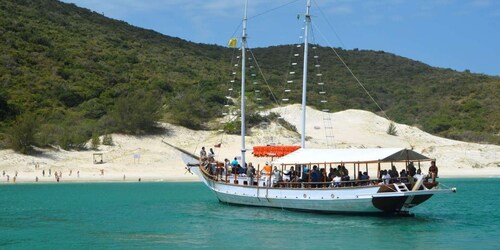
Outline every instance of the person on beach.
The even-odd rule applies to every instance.
[[[80,176],[80,171],[78,169],[77,174],[78,179]]]
[[[36,176],[35,181],[38,182],[39,178],[38,180],[38,176]]]
[[[42,170],[42,174],[44,178],[45,176],[45,170]]]
[[[3,172],[3,176],[5,176],[5,169]]]
[[[48,175],[50,178],[51,174],[51,169],[49,167],[49,173]]]

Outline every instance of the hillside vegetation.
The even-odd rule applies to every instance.
[[[0,2],[0,123],[0,137],[6,146],[28,154],[32,146],[58,145],[64,148],[82,148],[92,136],[116,132],[139,134],[155,132],[155,122],[161,120],[196,129],[207,129],[214,119],[221,116],[221,108],[227,101],[227,84],[231,78],[233,55],[238,51],[213,45],[198,44],[128,25],[124,22],[111,19],[86,9],[52,0],[5,0]],[[418,126],[431,133],[451,138],[500,144],[499,134],[500,104],[498,93],[500,78],[491,76],[434,68],[419,62],[382,52],[338,49],[340,54],[391,118],[398,122]],[[329,97],[328,108],[332,111],[354,108],[379,112],[376,107],[335,57],[329,48],[317,47],[326,91],[334,94]],[[291,45],[253,49],[273,92],[280,94],[288,67]],[[310,94],[311,105],[319,107],[317,91],[312,88]],[[272,103],[270,93],[264,95],[263,105],[270,107]],[[292,91],[290,98],[294,103],[300,99],[298,91]]]

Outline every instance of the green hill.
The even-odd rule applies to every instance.
[[[156,32],[131,26],[124,22],[107,18],[97,13],[73,5],[51,0],[6,0],[0,2],[0,122],[0,130],[9,147],[27,148],[31,145],[60,145],[64,148],[80,148],[91,136],[115,132],[138,134],[154,132],[154,121],[163,120],[196,129],[207,128],[213,118],[218,117],[222,106],[226,103],[227,83],[231,78],[231,60],[236,51],[218,46],[192,43],[181,39],[162,35]],[[498,123],[500,119],[498,91],[500,84],[500,78],[496,77],[436,68],[388,53],[372,51],[337,49],[383,108],[395,121],[419,126],[431,133],[462,140],[500,144]],[[328,48],[319,47],[317,51],[321,56],[321,65],[326,91],[335,94],[329,98],[328,107],[331,111],[355,108],[379,112]],[[276,93],[281,93],[291,46],[258,48],[253,51],[270,83],[270,88]],[[310,90],[311,105],[319,106],[315,89]],[[28,133],[34,134],[23,142],[12,140]],[[271,105],[271,94],[264,94],[264,104]],[[291,100],[298,101],[298,92],[291,92]]]

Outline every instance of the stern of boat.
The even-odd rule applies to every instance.
[[[397,183],[386,185],[382,185],[372,199],[372,202],[375,207],[387,213],[408,214],[410,209],[426,201],[434,195],[437,194],[456,193],[456,188],[440,188],[439,183],[424,182],[424,178],[421,177],[412,185],[405,183]]]

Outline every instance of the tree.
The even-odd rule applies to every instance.
[[[14,125],[7,129],[7,143],[10,148],[17,152],[24,154],[28,154],[32,152],[34,144],[36,145],[35,135],[38,129],[38,126],[36,116],[30,113],[24,113],[17,117],[16,118]]]
[[[156,92],[148,92],[143,90],[139,90],[132,93],[118,98],[110,115],[110,121],[113,127],[119,132],[138,134],[144,133],[154,128],[159,117],[159,112],[162,102],[160,95]]]

